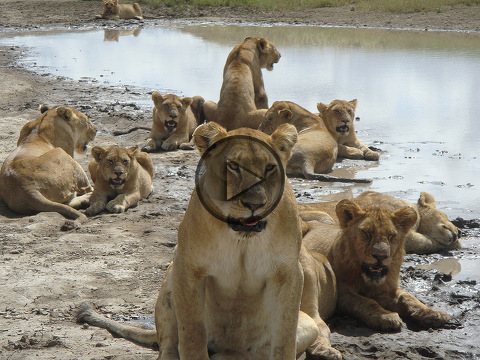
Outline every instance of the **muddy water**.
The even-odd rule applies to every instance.
[[[300,201],[313,201],[328,195],[335,198],[355,195],[367,189],[385,192],[416,202],[420,191],[431,192],[437,199],[439,207],[450,216],[480,218],[480,142],[478,135],[480,128],[480,34],[286,26],[270,27],[167,23],[161,27],[140,29],[53,33],[4,38],[1,43],[28,46],[31,50],[24,63],[43,72],[75,79],[90,78],[95,81],[125,86],[132,85],[189,96],[199,95],[217,102],[222,79],[222,71],[226,57],[230,50],[247,36],[264,36],[275,43],[283,56],[272,72],[263,72],[270,103],[276,100],[291,100],[314,112],[318,101],[327,103],[336,98],[350,100],[357,97],[359,103],[356,115],[361,119],[356,124],[359,139],[382,150],[381,162],[345,161],[337,163],[334,175],[374,178],[372,185],[329,185],[311,181],[293,180]],[[141,106],[151,107],[151,99],[145,99]]]

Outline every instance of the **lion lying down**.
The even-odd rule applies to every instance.
[[[331,171],[337,157],[338,148],[337,143],[328,130],[321,118],[298,105],[292,102],[286,101],[276,101],[270,108],[265,115],[264,121],[260,125],[258,129],[266,133],[270,134],[282,124],[288,123],[294,125],[298,132],[298,141],[293,149],[293,153],[287,165],[287,174],[294,176],[302,176],[307,179],[332,182],[337,181],[348,182],[368,183],[372,181],[368,179],[353,179],[336,177],[322,174]]]
[[[218,123],[229,130],[245,127],[257,129],[261,122],[268,106],[268,100],[264,85],[261,69],[273,70],[274,64],[278,62],[281,56],[273,43],[264,38],[256,37],[247,37],[242,44],[237,45],[228,55],[223,72],[223,80],[218,105],[212,101],[206,101],[203,107],[204,114],[207,121],[213,121]]]
[[[330,346],[329,330],[323,319],[333,313],[336,300],[336,282],[332,269],[323,255],[310,253],[303,245],[294,192],[287,181],[283,189],[277,185],[285,178],[282,172],[289,158],[297,137],[296,129],[290,125],[282,125],[270,136],[253,129],[240,129],[228,132],[215,122],[199,126],[194,134],[194,142],[204,157],[206,170],[192,194],[189,204],[178,230],[178,242],[173,260],[168,269],[157,300],[155,311],[156,331],[142,329],[109,320],[84,307],[78,313],[78,321],[106,328],[111,332],[146,346],[158,345],[161,359],[243,359],[247,360],[292,359],[305,351],[325,359],[341,359],[341,354]],[[265,175],[265,179],[245,189],[244,181],[251,172]],[[216,213],[207,210],[199,195],[215,205]],[[224,194],[238,194],[229,200],[219,196],[219,186],[225,190]],[[268,212],[278,199],[278,205]],[[272,151],[262,144],[267,144]]]
[[[424,327],[440,327],[451,319],[447,313],[428,308],[411,294],[399,288],[400,268],[403,261],[405,236],[418,219],[414,209],[406,206],[394,211],[372,206],[363,207],[352,201],[344,199],[337,204],[336,211],[341,228],[341,234],[335,239],[326,239],[316,232],[314,224],[304,237],[304,244],[308,249],[326,254],[336,274],[339,289],[337,311],[351,316],[363,321],[369,327],[384,331],[395,331],[402,327],[401,317],[411,319]],[[316,222],[310,220],[309,225]]]
[[[392,196],[372,191],[365,191],[353,200],[361,206],[380,206],[386,209],[393,211],[405,206],[409,206],[413,208],[417,215],[417,220],[408,232],[406,237],[405,246],[406,253],[428,254],[445,250],[457,249],[461,248],[460,232],[457,227],[450,222],[445,214],[436,208],[436,203],[434,197],[426,192],[422,192],[416,204],[398,199]],[[337,225],[325,225],[328,224],[336,224],[335,208],[336,202],[319,202],[321,203],[303,204],[299,205],[301,217],[305,220],[319,219],[323,224],[315,224],[318,233],[322,233],[321,237],[334,238],[340,233],[340,227]]]
[[[119,4],[117,0],[103,0],[104,5],[104,9],[102,14],[95,17],[98,19],[133,19],[142,20],[143,18],[141,7],[138,3],[128,4]]]
[[[152,180],[154,176],[154,166],[151,157],[146,153],[141,151],[137,148],[126,149],[118,146],[112,146],[106,149],[99,146],[94,146],[91,151],[93,158],[89,165],[89,169],[94,185],[94,190],[89,202],[90,206],[86,209],[85,213],[90,216],[97,214],[105,209],[113,213],[125,212],[128,208],[136,206],[139,200],[147,197],[153,189]]]
[[[74,151],[84,152],[88,143],[94,139],[96,134],[96,128],[84,114],[70,107],[58,106],[52,108],[42,105],[40,109],[42,115],[38,118],[25,124],[21,130],[16,149],[5,159],[0,171],[0,197],[11,210],[23,214],[30,214],[38,212],[57,212],[80,223],[86,220],[86,216],[76,209],[87,205],[92,188],[85,172],[79,164],[73,159]]]

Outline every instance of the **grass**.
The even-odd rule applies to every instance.
[[[441,12],[444,8],[455,5],[476,5],[480,4],[480,0],[141,0],[140,2],[149,4],[153,6],[167,6],[176,8],[187,6],[209,6],[250,7],[266,10],[277,9],[302,9],[326,7],[335,7],[345,5],[351,5],[358,9],[373,10],[377,10],[395,13],[405,13],[434,11]]]

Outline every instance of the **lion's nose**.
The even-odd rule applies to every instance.
[[[243,206],[244,206],[249,209],[253,212],[259,208],[265,205],[264,203],[258,203],[246,202],[242,200],[241,203],[242,201]]]
[[[387,244],[383,242],[379,242],[374,245],[372,249],[372,256],[379,261],[381,261],[385,259],[389,256],[389,248]]]
[[[123,171],[114,171],[114,173],[118,176],[116,177],[120,177],[122,175]]]

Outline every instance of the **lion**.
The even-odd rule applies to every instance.
[[[97,128],[86,115],[70,107],[62,106],[49,107],[41,104],[40,111],[42,115],[38,118],[25,124],[21,130],[16,148],[4,161],[0,171],[0,197],[10,209],[18,213],[27,215],[40,212],[57,212],[66,217],[74,220],[78,225],[88,218],[78,210],[87,205],[91,193],[93,189],[84,170],[73,158],[75,151],[82,153],[86,148],[88,143],[95,138]]]
[[[323,120],[328,130],[338,144],[338,152],[337,157],[353,159],[362,159],[375,161],[379,159],[379,153],[370,149],[362,142],[357,138],[354,125],[355,111],[357,104],[357,99],[349,101],[341,100],[334,100],[328,106],[320,102],[317,105],[319,115]]]
[[[352,200],[343,199],[337,204],[336,211],[341,229],[340,235],[332,240],[323,238],[312,229],[304,236],[304,245],[309,249],[315,251],[324,251],[334,270],[338,284],[338,292],[337,311],[354,317],[364,322],[368,327],[383,331],[399,331],[402,326],[402,318],[410,318],[424,328],[441,327],[451,319],[447,313],[429,308],[409,293],[399,288],[400,270],[405,252],[404,248],[406,235],[417,220],[417,214],[413,208],[406,206],[393,211],[380,207],[372,206],[362,207]]]
[[[143,20],[142,10],[138,3],[128,4],[119,4],[117,0],[103,0],[104,8],[102,15],[97,15],[95,19],[106,19],[110,20],[115,19],[132,19]]]
[[[154,166],[151,157],[146,153],[141,151],[137,148],[132,148],[128,149],[115,145],[105,149],[99,146],[93,147],[91,151],[93,159],[90,163],[88,167],[94,186],[94,190],[89,202],[90,206],[86,209],[85,213],[90,216],[97,214],[105,209],[110,212],[115,213],[125,212],[128,208],[136,206],[139,200],[147,197],[153,190],[152,180],[154,176]]]
[[[104,29],[104,42],[107,41],[111,41],[118,42],[120,36],[125,36],[134,35],[132,36],[137,37],[140,35],[142,27],[140,27],[136,29],[123,30],[115,29]]]
[[[116,136],[126,134],[139,129],[142,129],[151,131],[150,136],[141,148],[145,152],[154,152],[158,150],[170,151],[178,149],[187,150],[194,150],[194,145],[191,140],[193,132],[201,120],[201,115],[204,99],[200,96],[180,98],[179,96],[172,94],[168,94],[163,96],[155,90],[152,94],[152,99],[154,103],[153,112],[153,123],[152,127],[137,126],[124,131],[116,131],[112,134]]]
[[[334,273],[325,257],[320,254],[313,254],[302,246],[301,230],[293,190],[285,179],[284,170],[297,136],[295,128],[287,124],[280,127],[270,136],[256,130],[243,128],[228,132],[218,124],[211,122],[198,127],[193,135],[194,142],[202,155],[205,169],[198,181],[178,230],[178,243],[172,263],[168,267],[155,307],[155,319],[156,331],[129,326],[104,318],[88,307],[81,307],[76,320],[105,328],[113,333],[145,346],[158,346],[160,353],[159,359],[209,359],[292,359],[306,351],[312,355],[329,359],[341,359],[341,354],[330,345],[329,330],[323,319],[334,313],[337,292]],[[264,180],[252,184],[248,181],[252,172],[264,176]],[[281,188],[282,178],[286,185]],[[234,194],[230,199],[226,194]]]
[[[227,58],[223,74],[223,82],[220,93],[218,104],[211,101],[206,101],[203,107],[203,112],[207,121],[214,121],[229,130],[245,127],[257,129],[261,122],[268,107],[268,98],[264,86],[263,78],[261,69],[273,70],[274,64],[279,62],[281,56],[274,44],[265,38],[257,37],[247,37],[244,42],[236,46],[230,53]]]
[[[321,118],[298,105],[289,101],[275,101],[265,115],[264,120],[260,125],[258,129],[270,135],[276,128],[282,124],[287,123],[294,125],[298,132],[298,141],[293,150],[293,154],[288,163],[287,168],[287,174],[293,176],[302,176],[307,179],[332,182],[337,181],[345,182],[368,183],[372,181],[368,179],[353,179],[329,176],[321,173],[330,172],[337,158],[338,148],[337,143],[328,130]]]
[[[413,208],[417,214],[417,220],[407,234],[406,238],[405,247],[406,253],[425,254],[429,254],[445,250],[461,249],[462,244],[460,239],[461,233],[457,227],[449,221],[446,215],[436,208],[436,202],[434,198],[431,194],[422,191],[416,204],[398,199],[392,196],[372,191],[365,191],[353,200],[361,206],[379,206],[394,211],[405,206],[409,206]],[[319,203],[315,203],[299,205],[300,215],[303,220],[317,220],[326,224],[335,222],[330,220],[335,214],[335,206],[338,202],[323,202]],[[327,225],[320,225],[316,224],[317,229],[323,228],[324,236],[333,237],[340,231],[337,224],[336,231]]]

